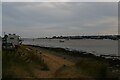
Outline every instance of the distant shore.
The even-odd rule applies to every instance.
[[[49,37],[35,38],[33,39],[67,39],[65,40],[74,39],[84,39],[82,40],[87,39],[101,40],[107,39],[112,40],[120,40],[120,35],[92,35],[86,36],[88,35],[84,36],[86,35],[82,36],[57,36]]]

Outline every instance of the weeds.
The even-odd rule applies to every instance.
[[[35,65],[36,65],[41,68],[43,69],[41,70],[49,70],[48,66],[46,65],[48,64],[45,64],[41,56],[40,58],[39,56],[34,54],[35,53],[34,51],[30,51],[26,50],[26,47],[24,46],[20,46],[18,49],[14,50],[3,50],[2,52],[3,56],[2,54],[2,60],[3,58],[2,62],[3,66],[2,64],[3,70],[3,77],[7,78],[12,77],[10,78],[16,77],[14,78],[18,77],[15,75],[19,74],[24,75],[24,74],[28,74],[29,77],[35,77],[35,76],[32,70],[31,71],[31,67],[36,68]],[[20,68],[22,70],[21,73],[17,73],[17,71],[11,67],[16,67],[18,69]],[[31,61],[33,62],[28,62],[28,60]],[[22,75],[21,78],[23,77]],[[24,72],[26,73],[23,73]]]
[[[82,59],[76,63],[76,67],[81,71],[84,72],[82,73],[90,76],[93,76],[95,78],[99,78],[97,79],[102,78],[107,78],[108,76],[107,77],[108,73],[108,65],[107,64],[100,61],[96,61],[91,59],[92,60],[88,59]]]

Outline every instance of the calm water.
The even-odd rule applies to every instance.
[[[79,51],[81,50],[89,52],[91,52],[96,55],[105,54],[116,55],[117,57],[118,53],[118,41],[108,40],[63,40],[66,42],[61,43],[63,42],[59,42],[59,39],[50,39],[52,40],[48,39],[34,39],[36,40],[30,39],[24,39],[23,44],[32,44],[41,46],[54,47],[68,48],[74,50],[79,50]]]

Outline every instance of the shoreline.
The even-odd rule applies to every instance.
[[[116,59],[120,60],[120,56],[108,55],[99,54],[101,55],[95,55],[94,53],[81,50],[69,49],[69,48],[55,47],[43,46],[35,45],[23,44],[24,45],[30,46],[43,48],[53,50],[59,50],[67,52],[71,52],[78,53],[79,55],[79,53],[83,55],[88,56],[100,58],[110,59],[114,59],[112,60]]]
[[[71,50],[63,48],[58,47],[60,48],[56,47],[49,47],[34,45],[24,45],[27,46],[32,46],[33,47],[46,49],[52,51],[54,51],[58,53],[57,55],[59,56],[63,56],[64,58],[64,56],[68,57],[69,60],[74,59],[72,60],[76,61],[77,57],[79,61],[79,57],[86,58],[90,58],[101,61],[109,63],[111,67],[113,67],[120,68],[120,59],[114,58],[115,57],[111,58],[106,58],[103,56],[97,56],[91,53],[90,53],[83,51]],[[61,53],[63,54],[58,54]]]
[[[102,40],[94,40],[96,41],[92,40],[76,40],[78,39],[70,40],[63,40],[61,41],[65,41],[61,43],[60,41],[61,39],[56,40],[58,39],[52,40],[53,39],[49,40],[50,39],[43,40],[35,39],[33,42],[32,38],[30,41],[28,40],[23,41],[23,44],[30,45],[36,45],[40,46],[47,47],[63,48],[71,50],[83,51],[89,53],[91,53],[97,56],[100,56],[101,55],[107,58],[117,57],[116,58],[119,56],[120,58],[120,55],[118,53],[118,41]]]

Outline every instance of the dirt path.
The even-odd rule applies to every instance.
[[[37,50],[37,53],[39,57],[40,55],[38,53],[41,53],[42,57],[44,61],[48,66],[50,70],[48,71],[42,71],[35,69],[33,69],[33,71],[37,77],[48,78],[54,78],[55,76],[56,71],[63,67],[64,66],[74,66],[74,63],[70,61],[69,61],[66,59],[65,59],[62,57],[51,54],[46,51],[39,48],[29,47],[31,50]]]

